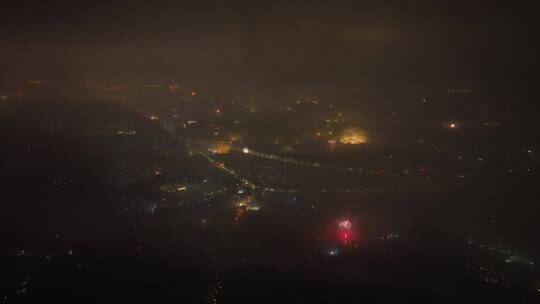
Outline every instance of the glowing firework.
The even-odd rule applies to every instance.
[[[353,144],[351,145],[364,144],[368,142],[368,141],[366,132],[360,129],[356,128],[349,128],[344,131],[339,139],[340,143],[345,144]]]
[[[338,225],[340,229],[346,229],[348,230],[352,228],[352,225],[350,220],[343,220],[339,222]]]
[[[346,219],[338,222],[338,237],[342,243],[343,246],[347,246],[349,243],[353,236],[352,224],[350,220]]]

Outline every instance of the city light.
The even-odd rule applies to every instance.
[[[213,145],[212,146],[209,150],[214,154],[225,154],[229,153],[231,149],[231,145],[225,142],[220,142]]]
[[[307,1],[221,1],[210,5],[196,1],[169,1],[165,4],[134,0],[124,3],[93,1],[55,5],[36,0],[11,1],[2,16],[2,72],[0,84],[0,175],[2,194],[0,265],[0,304],[42,302],[212,303],[364,302],[397,303],[540,303],[540,258],[539,233],[540,129],[534,128],[538,115],[535,64],[538,51],[531,41],[539,19],[532,4],[506,1],[505,5],[435,1],[374,4]]]
[[[461,124],[455,121],[449,121],[451,122],[447,122],[443,123],[443,128],[445,128],[449,130],[456,130],[461,129]]]

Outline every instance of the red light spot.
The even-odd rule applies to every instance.
[[[341,238],[343,242],[343,244],[345,247],[348,243],[349,239],[349,234],[347,232],[343,232],[345,233],[342,233]]]

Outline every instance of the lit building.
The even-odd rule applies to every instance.
[[[180,84],[176,84],[176,83],[174,84],[170,84],[169,87],[169,91],[172,92],[177,92],[180,88]]]

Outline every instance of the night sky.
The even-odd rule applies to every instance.
[[[368,87],[435,85],[454,87],[469,87],[528,88],[537,81],[538,67],[535,11],[525,2],[457,1],[372,1],[197,1],[190,3],[179,1],[130,1],[126,2],[66,1],[3,1],[0,7],[2,14],[0,20],[2,81],[9,81],[43,78],[61,80],[154,80],[187,79],[216,88],[255,86],[267,88],[294,86],[315,86],[321,83]]]

